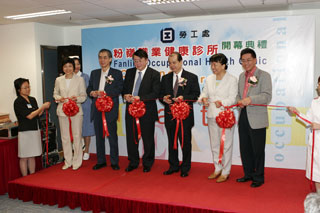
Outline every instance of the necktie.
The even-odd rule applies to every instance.
[[[174,97],[176,97],[178,90],[179,84],[178,79],[178,75],[176,75],[176,80],[174,85],[173,92]]]
[[[138,76],[135,86],[133,94],[133,96],[138,96],[139,89],[141,84],[142,79],[141,78],[141,71],[138,71],[139,76]]]

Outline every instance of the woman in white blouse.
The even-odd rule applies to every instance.
[[[56,102],[58,102],[57,113],[59,120],[62,143],[63,150],[65,159],[64,164],[62,168],[63,170],[67,169],[72,166],[73,170],[77,170],[81,166],[82,162],[82,154],[83,154],[81,142],[82,134],[82,129],[83,113],[81,103],[85,101],[87,96],[86,93],[86,89],[84,79],[74,74],[75,66],[73,59],[67,59],[62,62],[63,71],[65,75],[58,77],[55,82],[54,94],[53,95]],[[71,117],[72,128],[73,142],[73,146],[70,139],[69,126],[69,122],[68,118],[65,114],[62,109],[64,103],[68,101],[68,98],[76,102],[79,108],[79,111],[76,115]],[[75,150],[72,153],[72,148]]]
[[[220,53],[214,55],[210,57],[210,63],[213,74],[209,75],[206,79],[206,82],[202,92],[198,100],[203,103],[206,108],[207,106],[207,115],[209,135],[215,170],[208,178],[213,179],[218,178],[216,182],[223,182],[227,180],[231,169],[233,140],[234,126],[232,128],[226,129],[225,134],[224,151],[223,149],[222,163],[219,163],[220,144],[222,129],[218,126],[216,122],[216,118],[220,112],[224,110],[224,106],[228,106],[232,105],[236,103],[236,99],[238,88],[237,79],[226,71],[228,67],[228,59],[224,54]]]

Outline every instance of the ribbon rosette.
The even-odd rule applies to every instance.
[[[222,164],[222,158],[224,150],[225,134],[226,127],[227,128],[232,128],[235,123],[235,117],[233,111],[229,109],[225,109],[227,110],[220,112],[218,116],[216,118],[216,123],[217,123],[219,127],[223,128],[220,143],[220,148],[219,159],[218,163]]]
[[[138,140],[140,140],[141,136],[141,131],[139,119],[141,117],[145,114],[146,110],[146,108],[144,102],[141,101],[136,99],[137,100],[134,100],[132,104],[129,105],[128,111],[131,116],[135,118],[137,127],[138,136]],[[136,139],[135,142],[137,145]],[[134,127],[133,130],[134,132]],[[135,137],[134,138],[135,140]]]
[[[75,101],[74,101],[70,99],[67,99],[69,100],[65,103],[63,105],[62,109],[66,116],[68,116],[69,124],[69,128],[70,138],[71,142],[73,142],[73,138],[72,129],[71,118],[69,118],[75,115],[79,112],[79,108]]]
[[[108,137],[109,137],[109,133],[108,131],[106,119],[105,112],[110,112],[113,107],[113,103],[114,105],[112,98],[105,93],[106,92],[101,92],[100,96],[97,99],[95,103],[97,110],[101,112],[102,113],[103,131],[103,136],[104,138],[106,134],[107,136]]]
[[[184,120],[189,116],[190,110],[190,106],[184,101],[180,102],[176,102],[170,106],[170,108],[173,118],[177,120],[176,127],[174,143],[174,149],[177,149],[177,138],[179,127],[180,122],[181,124],[181,136],[182,134],[181,148],[183,148],[184,135],[183,128],[183,120]]]

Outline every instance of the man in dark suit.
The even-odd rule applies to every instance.
[[[135,169],[139,166],[139,156],[138,145],[134,141],[138,141],[137,136],[137,132],[133,132],[133,128],[137,130],[135,120],[128,112],[128,107],[135,99],[139,99],[145,103],[146,108],[146,112],[144,116],[140,118],[141,134],[144,147],[144,154],[142,158],[143,164],[143,172],[149,172],[154,162],[155,154],[155,143],[154,139],[155,123],[158,119],[156,100],[159,96],[160,86],[160,73],[157,71],[147,66],[148,62],[148,55],[144,50],[140,49],[133,54],[133,58],[135,67],[127,70],[124,82],[124,86],[122,94],[126,103],[126,112],[125,116],[126,126],[126,135],[128,156],[129,164],[125,171],[129,172]]]
[[[191,153],[192,149],[191,145],[192,135],[191,130],[194,125],[193,101],[196,101],[200,93],[200,89],[198,81],[198,77],[194,74],[187,71],[182,68],[183,62],[182,57],[179,52],[175,52],[170,55],[168,59],[171,72],[163,76],[161,83],[161,93],[160,97],[164,99],[161,101],[165,107],[165,125],[169,142],[168,146],[169,150],[169,162],[170,166],[168,170],[163,173],[165,175],[170,175],[176,172],[179,172],[180,166],[179,167],[178,150],[173,149],[174,143],[176,124],[176,120],[172,120],[172,115],[170,111],[170,105],[177,101],[186,100],[190,107],[190,113],[188,117],[183,121],[183,128],[184,138],[182,152],[183,156],[183,160],[181,166],[181,177],[187,177],[189,171],[191,167]],[[178,132],[178,137],[181,144],[181,134],[181,125]]]
[[[269,104],[272,98],[272,83],[270,74],[256,67],[257,60],[255,51],[249,48],[247,48],[242,50],[240,55],[243,69],[244,71],[239,76],[237,100],[241,108],[239,120],[238,124],[239,128],[239,138],[241,159],[242,161],[244,173],[244,177],[237,179],[237,182],[243,182],[252,181],[251,187],[260,187],[264,182],[265,147],[266,141],[266,129],[268,126],[268,114],[267,107],[263,106],[253,106],[249,104],[262,104],[264,105]]]
[[[105,139],[103,136],[103,129],[102,112],[98,111],[95,105],[96,100],[99,96],[102,91],[112,98],[114,105],[110,112],[106,112],[105,115],[107,122],[107,126],[109,133],[110,155],[111,166],[113,170],[118,170],[120,169],[118,161],[119,161],[118,141],[117,128],[117,123],[119,107],[119,96],[121,93],[123,86],[123,79],[122,72],[118,70],[114,69],[110,67],[112,60],[112,54],[110,50],[105,49],[101,49],[98,54],[99,62],[101,69],[97,69],[92,71],[90,75],[89,86],[88,84],[87,92],[88,96],[94,99],[92,102],[91,111],[91,118],[94,122],[94,125],[96,137],[97,163],[93,168],[93,170],[96,170],[106,166],[105,147]]]

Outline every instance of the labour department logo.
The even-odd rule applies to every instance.
[[[164,28],[166,29],[162,29],[160,33],[161,34],[160,37],[162,42],[165,43],[172,43],[174,40],[175,36],[175,32],[173,28]]]

